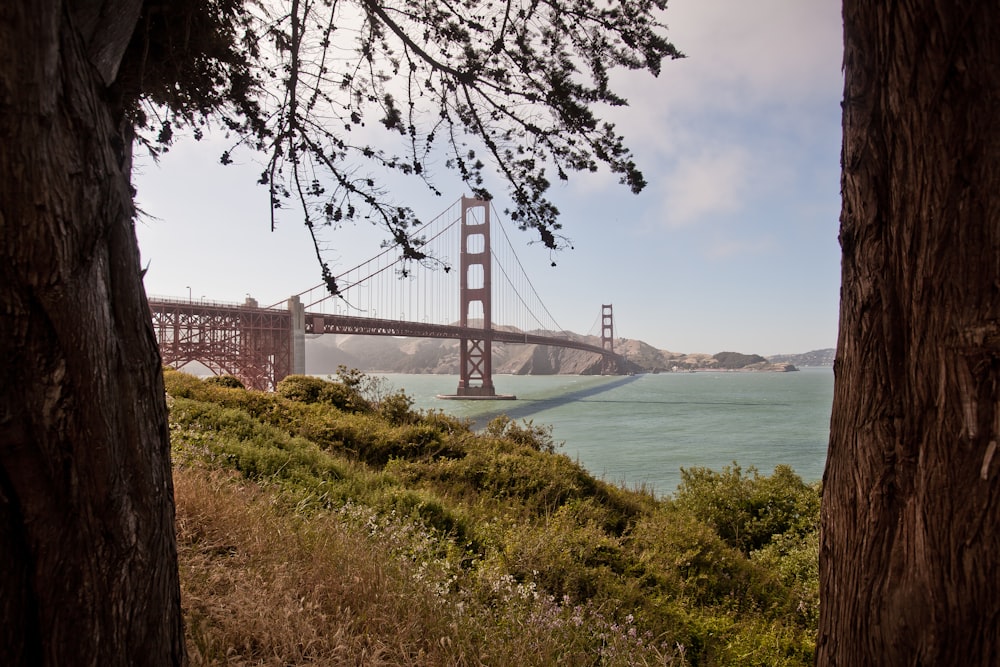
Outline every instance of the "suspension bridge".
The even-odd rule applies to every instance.
[[[399,246],[386,247],[381,253],[335,276],[341,293],[333,297],[322,283],[290,297],[286,302],[262,307],[248,295],[243,304],[177,298],[149,297],[154,328],[164,365],[179,368],[198,361],[217,375],[236,375],[249,389],[272,390],[285,376],[305,373],[305,340],[308,335],[343,334],[450,339],[459,340],[459,383],[453,398],[480,399],[514,398],[497,394],[493,382],[493,344],[529,344],[576,349],[595,354],[595,365],[603,375],[626,373],[626,361],[614,351],[613,307],[602,303],[600,346],[586,342],[559,327],[530,282],[491,203],[464,197],[423,227],[419,240],[422,250],[434,259],[418,261],[404,258]],[[451,270],[445,259],[458,249],[458,271]]]

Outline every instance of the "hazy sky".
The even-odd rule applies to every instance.
[[[563,327],[586,334],[606,302],[614,305],[616,334],[676,352],[716,352],[728,350],[769,355],[835,346],[841,259],[838,245],[841,70],[842,46],[840,3],[835,0],[673,0],[666,14],[670,40],[689,57],[666,63],[659,79],[633,74],[618,79],[631,106],[614,114],[650,185],[639,196],[633,195],[608,173],[574,175],[551,192],[574,248],[558,254],[554,269],[532,233],[520,233],[521,260],[550,311]],[[144,214],[137,227],[149,295],[202,298],[241,302],[248,293],[267,305],[321,282],[307,231],[295,215],[287,215],[275,233],[271,233],[266,190],[255,183],[261,167],[251,162],[223,167],[217,161],[226,144],[213,140],[180,142],[155,166],[148,158],[138,160],[138,203]],[[327,235],[333,269],[376,255],[379,238],[362,226],[350,226]],[[433,218],[464,193],[455,173],[441,169],[436,184],[446,195],[437,199],[416,190],[407,201],[425,221]],[[497,209],[508,205],[499,191]]]

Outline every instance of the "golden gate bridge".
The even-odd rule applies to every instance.
[[[217,375],[234,375],[250,388],[272,391],[284,376],[305,373],[305,340],[307,335],[344,334],[454,339],[459,341],[459,383],[453,398],[513,398],[497,394],[493,382],[492,358],[493,344],[530,344],[577,349],[592,353],[602,374],[625,373],[626,361],[614,352],[613,307],[606,303],[601,305],[601,342],[599,346],[572,337],[555,323],[524,270],[503,227],[490,202],[463,197],[423,228],[420,248],[435,258],[450,257],[459,249],[458,271],[452,271],[441,259],[424,262],[404,258],[398,245],[387,247],[381,253],[335,276],[341,294],[331,296],[322,283],[290,297],[286,302],[261,307],[249,295],[243,304],[177,298],[149,297],[149,303],[156,337],[164,365],[179,368],[198,361]]]

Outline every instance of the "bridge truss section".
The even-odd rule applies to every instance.
[[[164,300],[150,300],[150,306],[154,330],[164,365],[179,368],[196,361],[201,363],[217,375],[232,375],[240,379],[247,388],[267,391],[275,389],[277,382],[293,372],[293,355],[292,314],[287,310],[260,308],[251,300],[241,306],[203,302]]]

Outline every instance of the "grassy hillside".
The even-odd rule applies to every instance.
[[[277,394],[265,394],[168,371],[179,549],[188,645],[193,664],[536,665],[812,665],[817,609],[818,492],[782,466],[766,477],[734,466],[721,471],[685,470],[679,492],[669,500],[603,483],[559,452],[546,428],[499,418],[478,436],[465,423],[438,413],[414,413],[409,399],[358,373],[343,373],[335,383],[299,376],[284,380]]]

